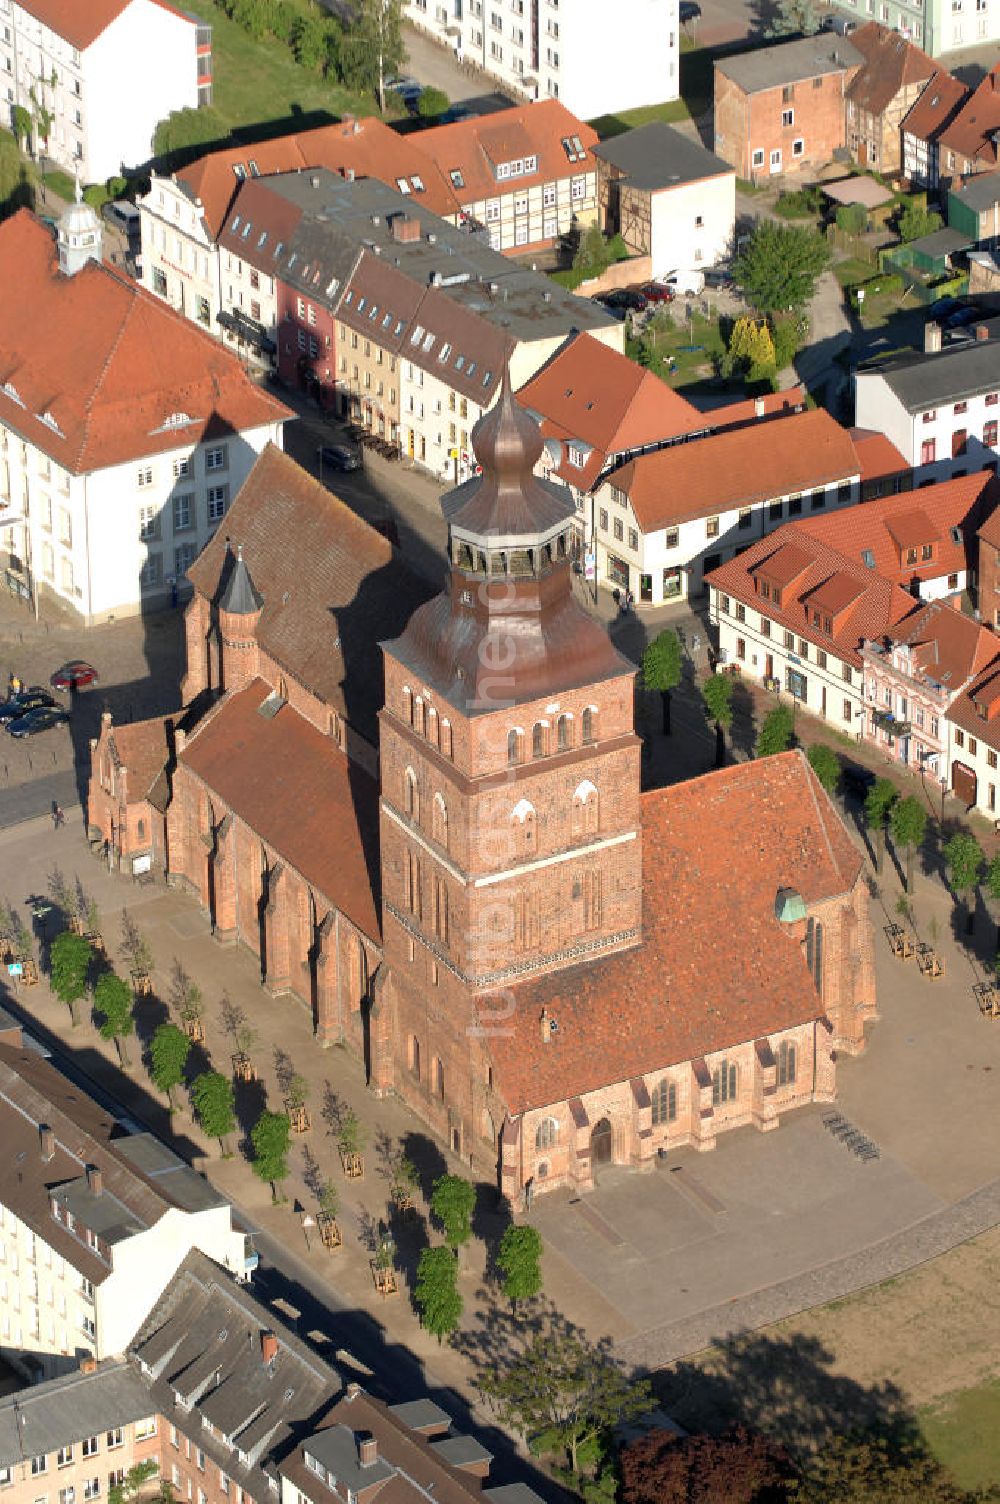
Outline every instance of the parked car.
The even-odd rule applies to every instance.
[[[385,91],[396,93],[405,101],[418,98],[423,87],[418,80],[408,76],[395,76],[385,82]]]
[[[440,117],[438,124],[448,124],[470,119],[475,117],[476,111],[467,104],[459,102],[450,106]]]
[[[341,472],[348,472],[360,469],[362,462],[360,456],[355,452],[343,445],[330,445],[321,447],[320,457],[323,464]]]
[[[674,294],[670,289],[660,282],[653,281],[642,284],[638,290],[648,303],[667,303],[673,300]]]
[[[599,295],[598,300],[607,308],[624,313],[629,312],[643,312],[648,306],[648,301],[645,295],[636,289],[624,288],[613,290],[607,293]]]
[[[721,289],[728,289],[734,286],[732,274],[727,267],[714,267],[704,269],[705,286]]]
[[[944,320],[943,325],[946,330],[959,329],[976,322],[984,317],[983,311],[976,305],[964,304],[954,309]]]
[[[661,279],[666,287],[671,290],[674,296],[690,295],[695,296],[704,291],[705,283],[705,273],[698,269],[678,270],[670,273],[665,278]]]
[[[70,718],[67,712],[58,706],[48,705],[34,708],[18,719],[7,723],[7,728],[11,735],[17,738],[29,737],[68,722]]]
[[[929,318],[934,321],[940,321],[961,306],[961,300],[952,296],[943,296],[932,303],[929,308]]]
[[[56,703],[50,694],[39,686],[23,691],[0,705],[0,722],[12,722],[32,709],[42,706],[51,706]]]
[[[679,19],[682,24],[688,24],[700,20],[702,15],[701,7],[693,0],[680,0],[679,9]]]
[[[50,683],[56,690],[65,691],[87,687],[97,682],[99,675],[91,665],[81,660],[74,660],[66,663],[51,676]]]
[[[838,13],[834,13],[824,17],[820,27],[821,31],[832,32],[847,38],[858,29],[859,23],[857,19]]]

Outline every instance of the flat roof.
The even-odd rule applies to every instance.
[[[835,202],[846,205],[858,203],[868,208],[874,208],[891,200],[893,196],[892,191],[877,183],[875,179],[861,174],[857,174],[849,177],[820,185],[823,194]]]
[[[865,59],[849,41],[834,34],[818,33],[812,36],[773,47],[755,49],[715,59],[715,68],[740,86],[744,93],[753,93],[863,65]]]
[[[633,186],[650,191],[663,190],[725,174],[735,174],[735,169],[718,156],[665,122],[653,121],[598,144],[593,149],[595,155],[625,173]]]

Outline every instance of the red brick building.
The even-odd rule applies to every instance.
[[[601,1162],[651,1167],[655,1150],[688,1143],[711,1149],[720,1130],[745,1123],[772,1129],[786,1108],[834,1095],[835,1051],[859,1051],[874,1004],[871,932],[860,858],[804,759],[794,753],[642,795],[634,709],[634,667],[574,600],[570,568],[574,501],[567,488],[534,475],[543,437],[505,385],[500,401],[477,426],[474,442],[483,473],[445,496],[451,566],[445,591],[424,603],[391,548],[275,450],[266,453],[229,515],[237,554],[218,539],[191,569],[198,593],[188,612],[189,692],[222,691],[222,697],[178,748],[169,824],[171,876],[195,892],[221,940],[239,940],[259,955],[265,985],[310,1003],[321,1040],[342,1040],[363,1054],[374,1092],[400,1094],[459,1155],[494,1161],[502,1189],[516,1207],[529,1183],[589,1187]],[[378,703],[378,784],[370,713]],[[385,692],[371,654],[382,639]]]
[[[814,172],[846,144],[845,95],[864,58],[845,38],[824,33],[802,39],[717,59],[714,74],[714,151],[735,168],[738,176],[754,182],[785,173]]]
[[[169,801],[169,771],[173,750],[173,717],[160,717],[115,727],[109,710],[102,714],[100,736],[91,740],[91,778],[89,787],[87,818],[91,841],[101,842],[110,864],[134,875],[153,869],[162,870],[167,865],[165,812]]]

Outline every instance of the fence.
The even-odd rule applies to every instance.
[[[879,252],[869,245],[860,237],[845,231],[833,224],[827,226],[826,233],[829,243],[850,256],[866,263],[877,269],[879,265]]]

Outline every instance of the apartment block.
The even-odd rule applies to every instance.
[[[6,74],[7,128],[11,126],[15,106],[32,116],[32,148],[85,181],[99,182],[150,159],[155,125],[172,111],[212,103],[212,30],[200,19],[159,0],[111,0],[107,3],[66,5],[59,0],[0,0],[0,88]]]

